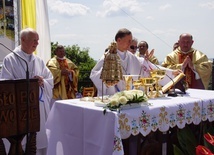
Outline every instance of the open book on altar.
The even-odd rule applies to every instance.
[[[180,73],[180,74],[176,76],[176,77],[171,80],[166,84],[162,87],[162,92],[165,93],[168,91],[174,86],[177,87],[175,86],[179,84],[178,83],[185,77],[185,74],[184,73]],[[185,92],[185,89],[183,85],[182,84],[178,86],[178,90],[179,89],[183,92]]]

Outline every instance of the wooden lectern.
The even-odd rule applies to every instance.
[[[39,87],[37,79],[30,79],[28,82],[25,78],[20,80],[8,80],[0,81],[0,155],[6,155],[4,144],[1,138],[7,138],[10,143],[10,149],[8,155],[21,155],[25,154],[30,155],[36,154],[36,134],[40,129],[40,123],[39,100]],[[26,146],[28,151],[24,152],[22,148],[21,143],[23,139],[27,135],[29,135],[29,139],[27,138],[28,141]],[[27,95],[28,97],[30,99],[27,99]]]

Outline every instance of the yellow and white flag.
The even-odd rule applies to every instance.
[[[21,0],[21,18],[21,29],[28,27],[35,29],[38,32],[39,36],[39,44],[35,53],[37,55],[43,59],[45,63],[51,58],[51,47],[50,34],[49,25],[48,10],[47,1],[45,0]]]

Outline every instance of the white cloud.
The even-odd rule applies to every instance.
[[[154,17],[152,16],[147,16],[146,19],[150,20],[154,20]]]
[[[74,34],[61,34],[63,33],[55,35],[56,38],[61,39],[74,39],[75,37],[75,39],[80,35]]]
[[[58,22],[58,20],[57,19],[53,19],[49,21],[49,25],[52,26],[57,24]]]
[[[174,28],[168,28],[168,29],[167,31],[169,35],[173,35],[179,32],[178,31],[178,30]]]
[[[161,6],[160,5],[159,10],[164,11],[172,6],[170,4],[166,4]]]
[[[133,28],[131,29],[130,29],[133,34],[142,34],[144,31],[141,29],[137,28]]]
[[[156,29],[155,31],[154,29],[152,33],[158,35],[165,34],[166,32],[165,31]]]
[[[202,3],[198,5],[205,8],[214,9],[214,1],[210,2],[204,3]]]
[[[64,2],[60,0],[55,0],[57,1],[51,0],[53,1],[49,0],[48,3],[48,7],[49,5],[50,11],[52,11],[58,13],[62,15],[73,16],[71,17],[79,15],[85,15],[90,12],[90,8],[87,7],[87,6],[80,4],[76,3]]]
[[[79,35],[81,34],[69,33],[64,33],[66,32],[58,34],[53,34],[52,37],[52,42],[59,42],[61,44],[70,45],[71,41],[73,45],[74,44],[78,44],[80,42],[76,40],[80,40],[83,39],[83,36]]]
[[[105,48],[114,40],[115,33],[118,29],[118,27],[126,27],[132,31],[134,37],[138,38],[139,40],[147,40],[151,48],[155,48],[155,54],[161,62],[167,54],[171,51],[173,43],[177,41],[180,34],[186,32],[193,34],[195,42],[193,47],[207,53],[208,57],[213,57],[213,41],[208,38],[212,38],[214,21],[212,20],[212,13],[214,6],[214,0],[187,0],[184,6],[181,1],[159,1],[149,0],[145,1],[141,0],[79,0],[81,1],[73,0],[48,0],[51,37],[52,43],[57,41],[64,45],[70,45],[77,44],[81,47],[90,47],[90,55],[97,61],[103,53]],[[70,18],[66,10],[76,11],[70,6],[75,2],[80,3],[85,6],[83,7],[80,4],[75,6],[82,8],[87,7],[90,8],[87,14],[92,13],[88,16],[79,18]],[[92,15],[98,11],[103,17],[108,17],[108,19],[99,19],[94,15]],[[183,11],[174,8],[182,5]],[[82,15],[77,10],[77,16]],[[181,21],[186,21],[185,24],[181,24]],[[127,18],[128,15],[132,18]],[[57,4],[64,4],[61,6]],[[63,12],[60,14],[60,10]]]
[[[129,14],[127,15],[132,15],[138,12],[142,12],[143,10],[140,3],[136,0],[104,0],[102,10],[97,12],[97,16],[103,17],[110,16],[123,16]]]

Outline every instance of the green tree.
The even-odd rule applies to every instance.
[[[93,84],[89,77],[90,75],[90,73],[93,67],[95,66],[96,62],[94,59],[89,56],[89,48],[84,48],[82,49],[77,45],[68,46],[70,45],[66,46],[64,46],[66,53],[66,57],[75,63],[78,67],[80,72],[79,74],[78,91],[81,92],[82,92],[82,88],[85,87],[93,86]],[[58,44],[58,42],[55,43],[51,42],[51,44],[52,58],[54,55],[54,51],[56,48]]]

